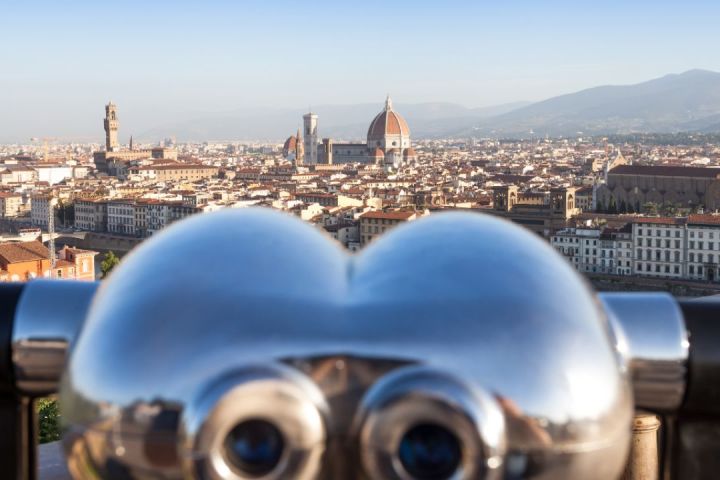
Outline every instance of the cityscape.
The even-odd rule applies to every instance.
[[[485,2],[467,0],[419,1],[164,0],[111,2],[28,0],[4,3],[0,17],[0,438],[0,480],[162,479],[167,480],[530,480],[714,480],[720,467],[720,61],[720,3],[716,0],[570,2],[566,0]]]
[[[311,223],[354,253],[393,226],[435,213],[458,210],[502,217],[528,228],[549,242],[573,267],[590,278],[600,289],[645,288],[692,295],[720,289],[720,146],[700,134],[683,143],[659,142],[652,136],[505,139],[465,138],[413,139],[411,132],[412,119],[406,119],[388,96],[369,120],[366,134],[359,131],[354,142],[322,136],[322,117],[310,111],[297,121],[303,125],[281,142],[178,143],[171,137],[154,144],[122,143],[122,109],[109,101],[97,131],[104,144],[66,144],[42,137],[25,144],[0,145],[0,206],[4,243],[0,248],[1,278],[12,281],[43,277],[100,278],[99,262],[109,252],[122,256],[142,241],[184,217],[225,208],[267,207],[282,211]],[[60,244],[51,256],[49,243]],[[89,267],[86,258],[96,258]]]

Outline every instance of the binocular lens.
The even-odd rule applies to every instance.
[[[225,440],[225,448],[227,456],[230,462],[243,473],[252,476],[262,476],[268,474],[276,467],[280,460],[284,449],[284,441],[281,432],[272,424],[264,420],[255,419],[242,422],[233,428]]]
[[[462,455],[459,441],[456,436],[445,428],[435,424],[421,424],[410,429],[402,438],[399,446],[398,457],[406,471],[417,480],[442,479],[450,478],[456,471],[460,464]]]

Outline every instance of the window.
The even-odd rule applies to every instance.
[[[677,274],[679,273],[679,268],[678,266],[674,266],[674,273]]]
[[[680,242],[679,240],[675,240],[675,248],[680,248]]]
[[[692,231],[690,233],[690,238],[694,238],[695,237],[695,233],[696,232]]]
[[[695,247],[695,243],[694,241],[690,241],[690,245],[689,248],[694,249]]]
[[[694,273],[694,267],[695,266],[691,265],[689,267],[689,274],[693,275]]]
[[[679,251],[675,251],[674,254],[674,260],[675,262],[679,262],[680,260],[680,253]]]
[[[638,263],[637,268],[638,271],[642,271],[642,264],[640,263]]]
[[[690,252],[692,253],[689,253],[689,261],[692,262],[694,261],[694,253]]]

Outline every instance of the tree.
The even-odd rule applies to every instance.
[[[101,278],[106,278],[110,273],[116,265],[120,264],[120,259],[110,250],[105,256],[101,264],[101,274],[102,272]]]
[[[608,207],[607,213],[614,214],[618,213],[617,212],[617,207],[616,202],[614,197],[613,195],[610,199]]]
[[[37,400],[36,407],[38,415],[39,429],[39,442],[44,443],[56,441],[60,439],[60,429],[59,420],[60,416],[57,401],[51,398],[42,398]]]
[[[658,206],[656,203],[652,202],[646,202],[643,207],[644,212],[651,215],[657,215],[658,213]]]
[[[74,203],[64,203],[62,199],[59,199],[56,209],[55,213],[60,222],[64,226],[66,226],[74,224]]]

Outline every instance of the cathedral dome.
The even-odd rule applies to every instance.
[[[290,136],[285,142],[283,148],[283,155],[286,159],[288,157],[290,153],[294,153],[296,149],[297,140],[296,136]]]
[[[371,157],[377,158],[384,157],[385,155],[385,153],[382,148],[378,147],[376,147],[371,154]]]
[[[397,135],[405,137],[410,137],[410,130],[404,118],[392,109],[392,103],[389,96],[386,101],[385,109],[376,116],[371,123],[368,132],[368,141],[383,139],[387,135]]]

